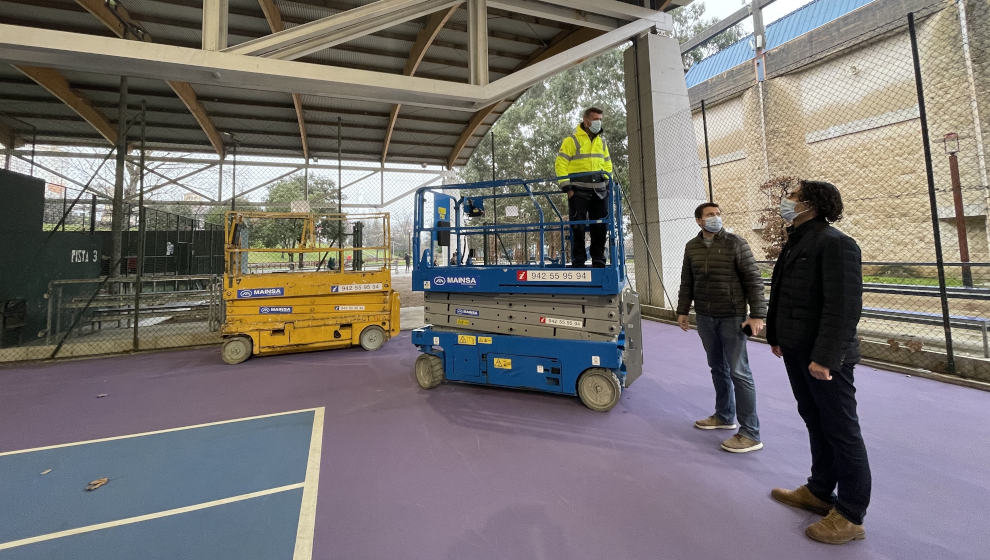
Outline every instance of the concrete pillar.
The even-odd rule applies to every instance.
[[[685,243],[699,231],[693,217],[694,209],[708,198],[696,149],[691,111],[678,42],[674,39],[654,34],[646,34],[635,39],[633,46],[625,51],[625,80],[629,142],[629,188],[630,206],[640,224],[632,224],[637,289],[644,304],[664,307],[675,307]]]

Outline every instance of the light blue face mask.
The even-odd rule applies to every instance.
[[[595,120],[591,121],[590,126],[590,131],[596,134],[600,132],[602,128],[602,122],[599,118],[599,120]]]
[[[711,233],[717,233],[722,230],[723,226],[722,218],[719,216],[711,216],[704,219],[704,229]]]
[[[785,198],[781,198],[779,212],[781,217],[786,221],[790,223],[794,221],[798,216],[808,211],[797,212],[796,209],[797,202]]]

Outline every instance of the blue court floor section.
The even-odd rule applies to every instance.
[[[5,560],[180,560],[213,560],[292,559],[302,494],[301,488],[181,514],[64,537],[0,551],[0,559]]]
[[[0,456],[0,544],[32,537],[184,507],[304,482],[314,419],[314,411],[300,412],[119,439]],[[250,508],[295,497],[294,514],[278,518],[295,534],[299,511],[300,493],[292,492],[284,496],[264,500],[253,498],[236,507]],[[92,492],[84,490],[88,482],[108,476],[109,484]],[[165,524],[184,523],[181,519],[149,522],[148,529]],[[216,512],[188,512],[177,517],[191,519],[193,515],[208,517]],[[0,551],[2,559],[17,548]],[[149,549],[158,545],[156,540],[148,543]]]

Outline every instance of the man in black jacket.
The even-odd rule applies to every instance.
[[[743,238],[724,231],[719,206],[709,201],[695,209],[695,219],[702,231],[686,244],[677,309],[679,326],[688,331],[688,314],[693,300],[697,317],[697,325],[711,371],[716,394],[715,414],[694,423],[695,427],[705,430],[736,429],[735,418],[740,424],[738,433],[721,443],[721,448],[729,452],[744,453],[763,449],[755,403],[755,388],[746,350],[746,336],[741,329],[748,327],[754,335],[762,330],[766,313],[763,282],[750,248]]]
[[[871,493],[871,473],[857,415],[853,370],[859,359],[859,348],[856,330],[862,307],[861,253],[856,241],[829,225],[842,217],[843,206],[838,189],[828,182],[800,181],[781,199],[781,216],[792,224],[788,229],[788,239],[774,268],[767,325],[767,338],[774,355],[783,358],[797,406],[809,432],[812,461],[811,474],[806,484],[795,490],[775,489],[770,494],[777,501],[824,515],[824,519],[809,526],[805,535],[822,542],[839,544],[866,537],[863,522]]]

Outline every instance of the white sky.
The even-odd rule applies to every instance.
[[[694,3],[700,3],[706,5],[705,18],[715,17],[720,20],[731,14],[749,2],[749,0],[694,0]],[[813,0],[777,0],[763,10],[765,26],[782,17],[811,2]],[[746,33],[750,33],[752,29],[752,20],[748,18],[742,24]]]

